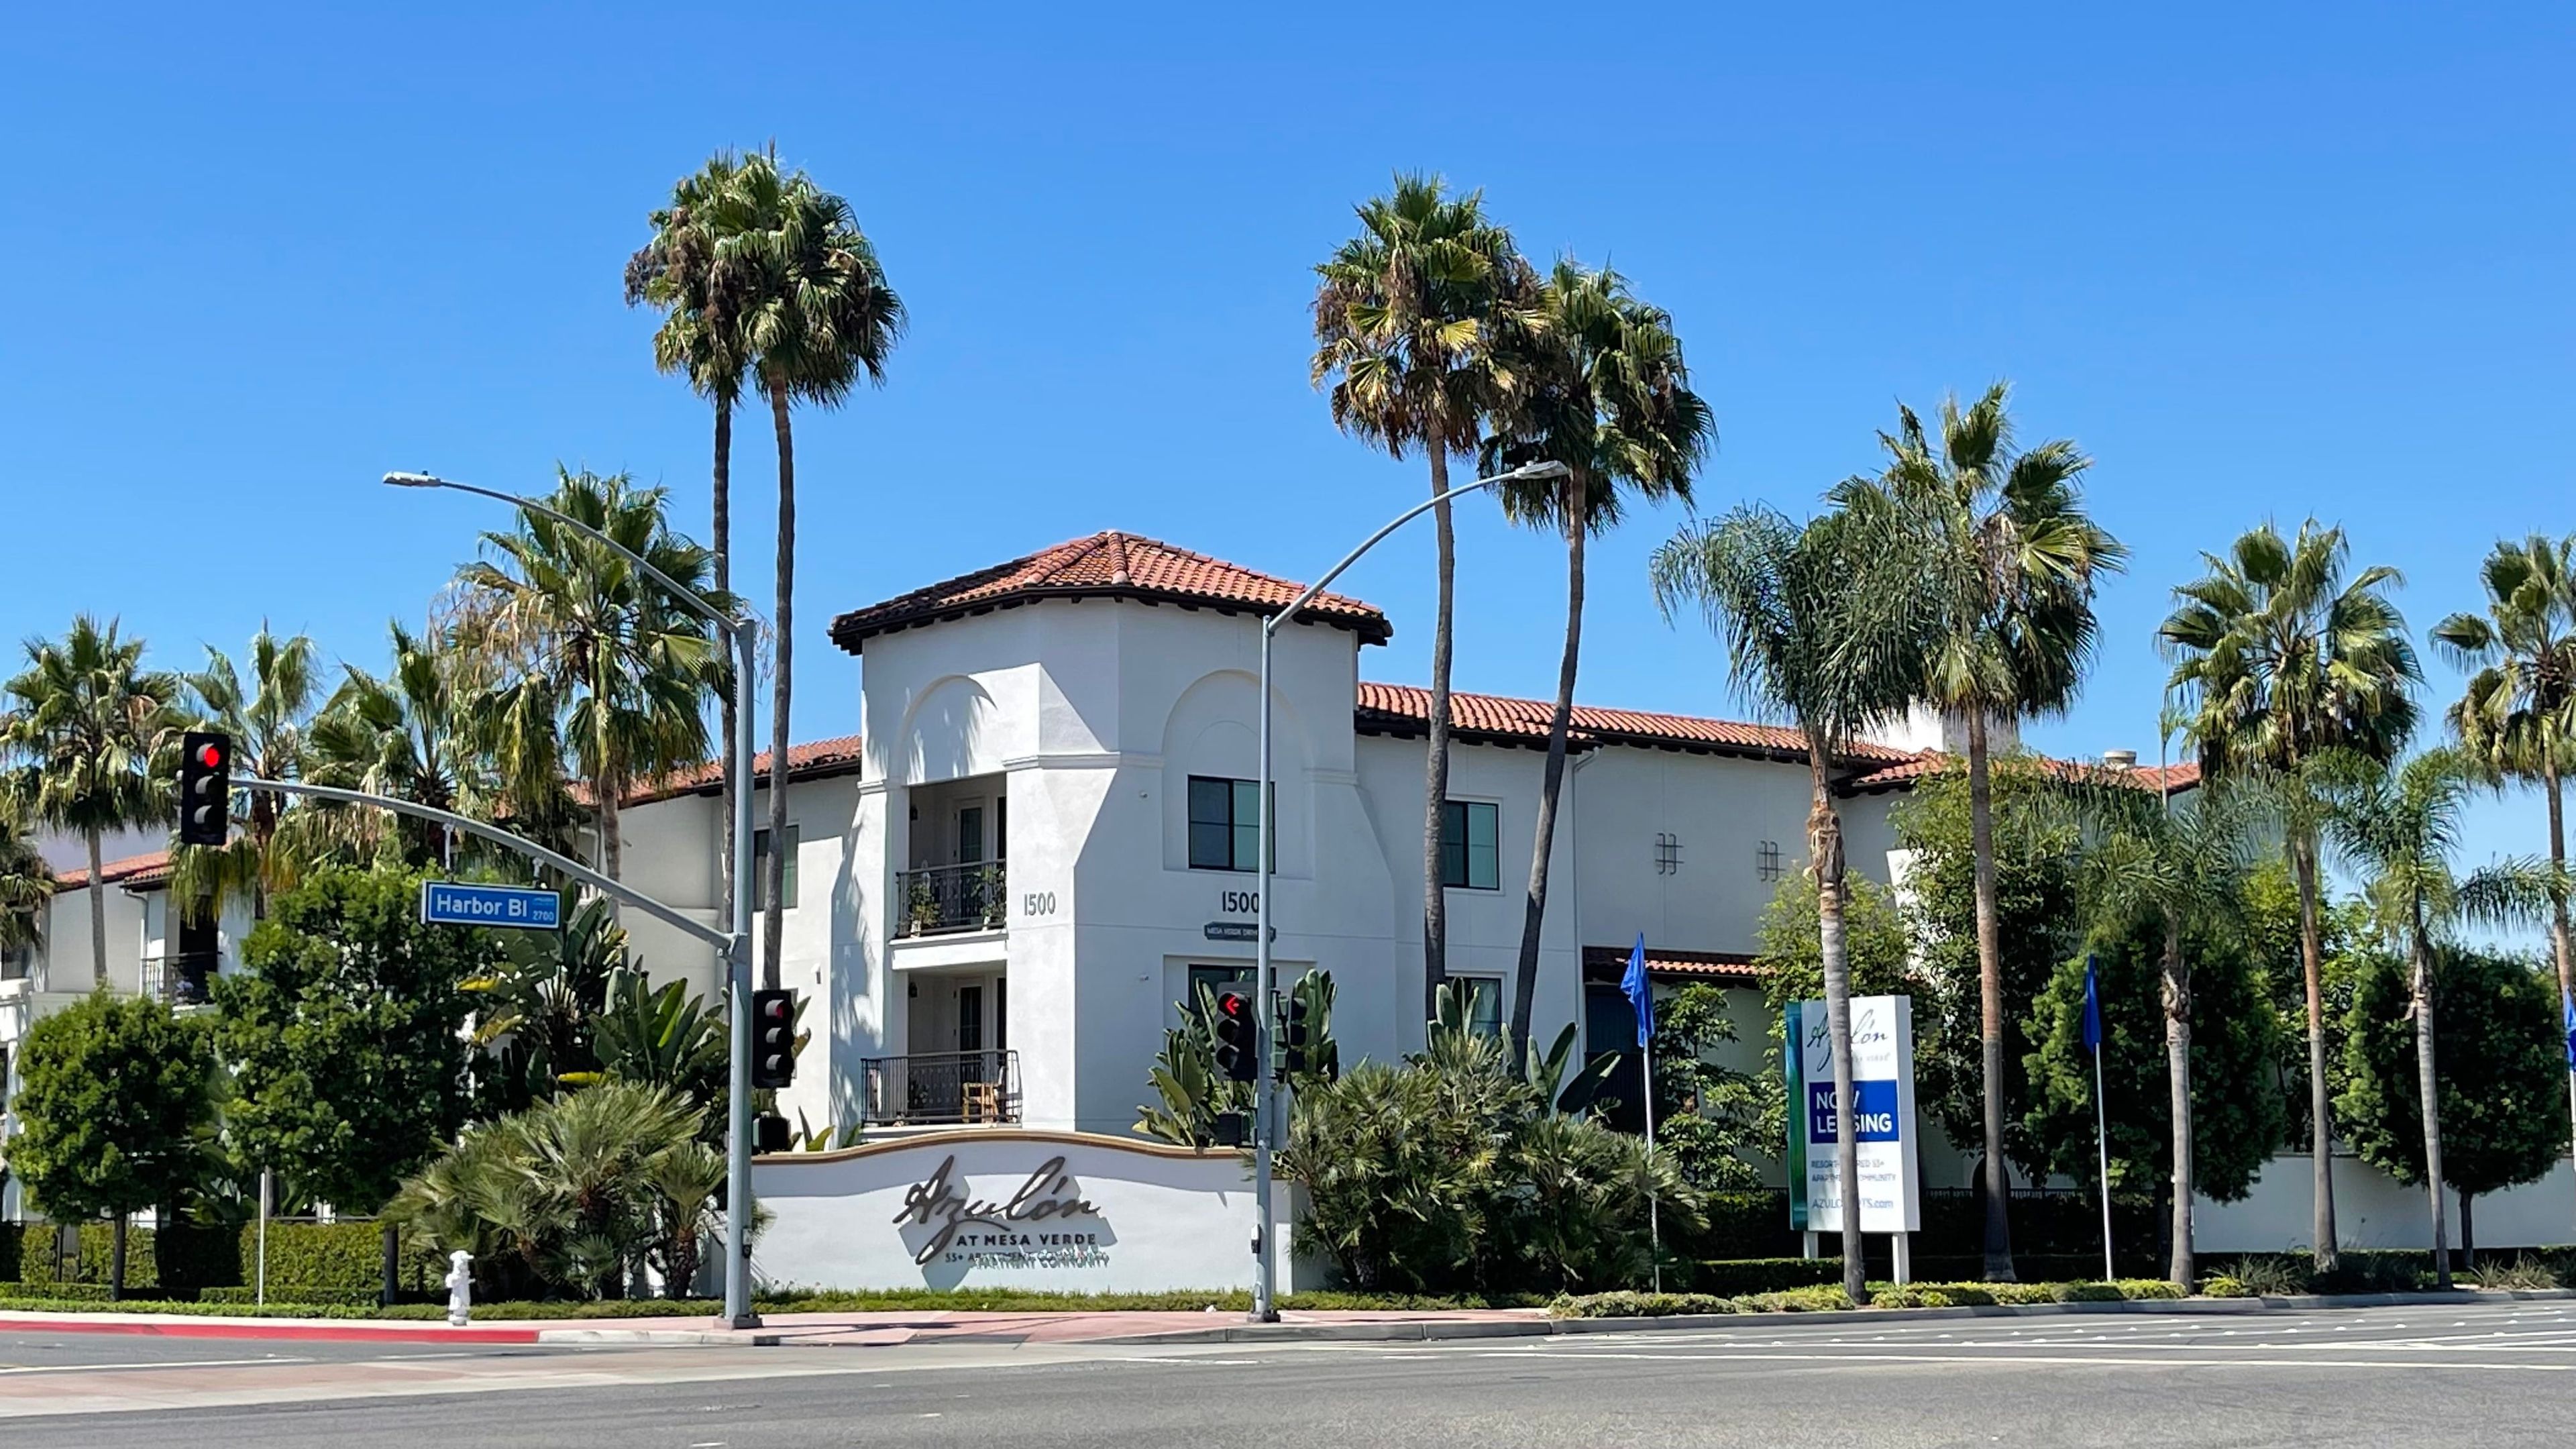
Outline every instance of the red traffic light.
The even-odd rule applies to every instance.
[[[760,1004],[760,1015],[773,1021],[785,1021],[793,1014],[793,1003],[782,994],[767,997]]]
[[[1218,997],[1219,1012],[1227,1017],[1240,1019],[1248,1015],[1250,1002],[1248,996],[1237,992],[1226,992]]]
[[[210,770],[221,769],[224,764],[224,752],[221,745],[211,741],[200,743],[197,754],[198,762],[203,768]]]

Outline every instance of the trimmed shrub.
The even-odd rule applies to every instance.
[[[382,1228],[377,1221],[358,1220],[327,1223],[269,1223],[267,1239],[266,1278],[268,1295],[273,1301],[327,1303],[343,1301],[375,1302],[382,1280]],[[397,1279],[404,1292],[425,1293],[443,1282],[446,1264],[417,1234],[405,1233]],[[258,1226],[245,1225],[237,1236],[238,1285],[256,1275]]]
[[[1731,1314],[1739,1311],[1737,1304],[1729,1298],[1707,1294],[1620,1291],[1580,1296],[1560,1295],[1547,1306],[1552,1318],[1603,1318],[1658,1317],[1711,1314]]]
[[[2204,1278],[2199,1285],[2200,1296],[2212,1298],[2250,1298],[2264,1296],[2254,1291],[2241,1279],[2228,1275],[2220,1274]]]
[[[1837,1256],[1812,1259],[1787,1257],[1701,1262],[1690,1266],[1686,1282],[1689,1291],[1731,1297],[1840,1283],[1843,1263]]]
[[[268,1297],[270,1304],[332,1305],[358,1307],[375,1306],[379,1301],[380,1289],[320,1289],[304,1287],[283,1295],[272,1285]],[[249,1305],[258,1302],[258,1288],[254,1285],[229,1285],[204,1288],[199,1292],[197,1301],[208,1304]]]
[[[20,1238],[19,1279],[29,1285],[51,1285],[60,1282],[106,1284],[113,1255],[113,1224],[102,1221],[79,1224],[78,1266],[71,1280],[57,1278],[56,1246],[57,1224],[35,1223]],[[150,1229],[128,1228],[126,1285],[129,1291],[160,1285],[155,1248],[155,1235]]]
[[[1821,1312],[1853,1309],[1854,1303],[1840,1286],[1800,1288],[1752,1295],[1739,1300],[1739,1307],[1747,1311],[1760,1312]]]
[[[2051,1290],[2054,1301],[2062,1303],[2097,1302],[2122,1302],[2126,1296],[2118,1285],[2106,1282],[2072,1282],[2047,1285]]]
[[[2111,1285],[2125,1298],[2132,1301],[2160,1301],[2179,1300],[2188,1296],[2181,1287],[2166,1279],[2122,1279]]]

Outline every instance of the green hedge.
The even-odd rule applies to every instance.
[[[1842,1263],[1838,1256],[1817,1258],[1783,1257],[1703,1262],[1689,1265],[1680,1285],[1692,1293],[1730,1297],[1841,1283]]]
[[[330,1302],[352,1301],[375,1302],[382,1282],[382,1235],[377,1222],[285,1223],[272,1221],[267,1228],[266,1287],[271,1301]],[[405,1235],[397,1281],[404,1292],[418,1294],[437,1290],[443,1298],[444,1261],[425,1241]],[[258,1226],[254,1223],[240,1229],[236,1249],[241,1272],[234,1283],[249,1283],[256,1275]]]
[[[58,1282],[104,1284],[109,1280],[113,1251],[113,1225],[104,1221],[80,1224],[78,1265],[71,1280],[58,1279],[56,1271],[56,1224],[34,1223],[21,1236],[17,1263],[19,1280],[28,1285],[50,1285]],[[130,1290],[160,1286],[153,1233],[150,1229],[128,1228],[125,1285]]]
[[[1873,1284],[1871,1290],[1871,1307],[1926,1308],[2081,1302],[2172,1300],[2185,1296],[2177,1286],[2164,1280],[2123,1280],[2118,1282]],[[1615,1293],[1559,1297],[1549,1304],[1550,1315],[1562,1318],[1654,1317],[1682,1314],[1840,1311],[1855,1307],[1839,1286],[1813,1286],[1746,1295]]]
[[[272,1287],[268,1295],[269,1301],[277,1303],[318,1304],[361,1307],[377,1305],[380,1299],[380,1286],[364,1289],[319,1289],[306,1286],[287,1292]],[[251,1305],[259,1301],[256,1285],[232,1285],[205,1288],[198,1295],[198,1301],[209,1304]]]

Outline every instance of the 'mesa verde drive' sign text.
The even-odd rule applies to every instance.
[[[559,928],[560,898],[557,892],[522,888],[429,881],[422,885],[421,914],[422,923],[553,930]]]
[[[1912,1232],[1921,1229],[1910,998],[1902,996],[1855,997],[1850,1003],[1853,1070],[1853,1134],[1859,1181],[1859,1229],[1866,1233]],[[1789,1099],[1797,1107],[1788,1145],[1788,1173],[1793,1231],[1839,1232],[1845,1223],[1838,1168],[1839,1120],[1825,1002],[1813,1001],[1788,1004],[1784,1022]]]

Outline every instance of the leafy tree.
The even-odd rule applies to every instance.
[[[1910,409],[1900,407],[1898,433],[1880,436],[1889,461],[1879,479],[1850,479],[1835,494],[1867,537],[1894,538],[1919,571],[1919,601],[1930,637],[1920,698],[1965,725],[1983,1093],[1980,1130],[1957,1138],[1980,1141],[1990,1170],[2010,1153],[2007,1132],[2014,1014],[2008,996],[1987,732],[1995,723],[2054,716],[2070,707],[2097,639],[2092,600],[2102,579],[2122,568],[2127,550],[2084,512],[2079,484],[2091,461],[2069,440],[2016,449],[2005,384],[1996,383],[1964,411],[1953,398],[1943,401],[1936,439]],[[1985,1274],[1992,1280],[2013,1277],[2004,1179],[1989,1171],[1984,1198]]]
[[[1356,208],[1360,231],[1317,268],[1312,376],[1319,387],[1331,378],[1329,398],[1335,425],[1402,458],[1417,449],[1427,456],[1432,497],[1449,492],[1449,455],[1470,451],[1510,383],[1510,363],[1496,346],[1504,313],[1533,306],[1538,281],[1506,229],[1486,219],[1479,192],[1451,196],[1440,177],[1399,173],[1390,192]],[[1447,797],[1455,555],[1450,505],[1435,503],[1437,603],[1432,647],[1426,776],[1424,935],[1426,1017],[1445,978],[1444,827]]]
[[[1536,306],[1508,333],[1506,350],[1516,377],[1479,456],[1489,473],[1534,463],[1562,463],[1564,476],[1502,485],[1505,514],[1518,523],[1554,531],[1566,541],[1568,574],[1566,626],[1534,832],[1534,846],[1513,997],[1511,1044],[1516,1056],[1528,1056],[1554,831],[1565,771],[1572,697],[1578,671],[1587,538],[1615,526],[1624,512],[1624,495],[1689,502],[1693,474],[1715,435],[1711,408],[1694,390],[1670,314],[1637,298],[1618,272],[1585,268],[1569,259],[1560,261],[1541,288]]]
[[[2077,786],[2077,795],[2096,832],[2085,857],[2084,876],[2098,915],[2112,920],[2149,918],[2162,935],[2160,982],[2166,1051],[2167,1118],[2172,1141],[2167,1160],[2172,1174],[2169,1277],[2187,1290],[2196,1282],[2191,1217],[2196,1162],[2194,1108],[2196,1098],[2194,1028],[2201,1015],[2195,1004],[2194,943],[2212,938],[2228,939],[2241,952],[2244,886],[2254,858],[2255,832],[2270,823],[2255,792],[2233,782],[2212,783],[2184,811],[2121,780],[2099,780]],[[2277,1122],[2272,1134],[2241,1145],[2261,1154],[2277,1139]],[[2240,1010],[2261,1000],[2259,988],[2238,994]],[[2268,1103],[2273,1099],[2257,1075],[2254,1088]],[[2231,1063],[2241,1088],[2243,1060]]]
[[[1984,975],[1980,937],[1979,861],[1970,776],[1955,762],[1925,779],[1891,813],[1900,848],[1911,852],[1903,910],[1917,951],[1915,1005],[1918,1102],[1956,1143],[1979,1142],[1986,1103]],[[2030,1044],[2025,1034],[2033,1003],[2067,958],[2080,948],[2084,925],[2079,876],[2080,834],[2059,804],[2058,785],[2031,756],[2011,755],[1992,762],[1987,839],[2006,1050],[1999,1086],[2012,1111],[2001,1139],[2006,1158],[2034,1178],[2045,1174],[2046,1154],[2026,1129],[2023,1113],[2032,1099],[2026,1067]],[[1991,1164],[1982,1179],[2002,1185],[1998,1169]]]
[[[263,624],[247,652],[248,682],[229,656],[209,645],[207,668],[183,677],[205,725],[233,737],[235,774],[290,781],[303,775],[307,721],[318,699],[317,654],[313,641],[303,634],[280,639]],[[191,902],[210,917],[235,894],[247,894],[255,916],[264,916],[271,892],[292,886],[303,862],[280,833],[283,801],[271,791],[244,791],[239,816],[243,827],[224,847],[182,847],[176,852],[172,899]]]
[[[1756,954],[1767,1017],[1766,1071],[1755,1086],[1761,1097],[1760,1139],[1772,1151],[1788,1141],[1790,1117],[1785,1085],[1783,1032],[1787,1004],[1822,999],[1822,977],[1818,896],[1811,871],[1783,876],[1757,925]],[[1892,891],[1864,877],[1849,879],[1844,908],[1846,953],[1854,996],[1912,995],[1928,1004],[1929,997],[1913,970],[1913,950],[1904,916]],[[1940,1018],[1927,1008],[1915,1016],[1917,1062],[1940,1055],[1931,1038],[1941,1028]]]
[[[2451,866],[2468,801],[2482,783],[2476,761],[2456,750],[2438,749],[2415,756],[2401,766],[2349,773],[2338,784],[2331,826],[2347,862],[2366,878],[2384,939],[2401,943],[2408,957],[2421,1138],[2437,1281],[2447,1288],[2450,1276],[2446,1218],[2440,1186],[2446,1181],[2436,1032],[2438,963],[2463,924],[2542,920],[2564,885],[2554,870],[2526,860],[2505,860],[2462,876]]]
[[[2556,1109],[2565,1071],[2553,981],[2530,962],[2490,951],[2443,949],[2434,1025],[2441,1174],[2459,1198],[2462,1249],[2474,1267],[2473,1200],[2480,1195],[2540,1179],[2568,1149],[2568,1124]],[[2347,1028],[2347,1083],[2336,1105],[2348,1140],[2360,1156],[2406,1184],[2426,1183],[2426,1118],[2417,1099],[2419,1036],[2409,1018],[2408,964],[2393,955],[2374,955],[2361,977]]]
[[[103,990],[28,1027],[18,1060],[22,1086],[10,1104],[20,1128],[10,1142],[10,1163],[40,1210],[61,1222],[107,1214],[113,1221],[110,1293],[121,1298],[125,1281],[128,1218],[138,1210],[172,1206],[198,1181],[198,1168],[214,1124],[213,1059],[204,1018],[179,1016],[156,998],[110,996]]]
[[[690,386],[712,405],[714,420],[710,532],[715,590],[732,592],[730,468],[734,414],[748,385],[751,357],[743,322],[759,281],[759,270],[743,235],[746,175],[775,167],[770,157],[721,151],[674,187],[669,205],[650,214],[653,237],[628,260],[625,279],[627,304],[649,303],[665,316],[653,340],[657,368],[685,376]],[[730,925],[734,780],[727,776],[720,812],[719,917]],[[718,690],[723,760],[735,760],[739,727],[732,688]]]
[[[420,875],[328,867],[272,902],[272,916],[254,929],[243,951],[244,971],[215,979],[220,1051],[235,1080],[227,1126],[252,1162],[276,1171],[292,1193],[354,1213],[373,1213],[394,1195],[404,1177],[440,1152],[465,1120],[470,1080],[464,1027],[472,1005],[462,983],[489,968],[498,951],[486,933],[420,923]],[[386,1221],[387,1293],[393,1292],[394,1224]]]
[[[863,378],[881,386],[887,359],[905,329],[906,313],[846,199],[822,189],[802,172],[781,176],[771,156],[763,166],[741,168],[731,194],[739,215],[726,226],[728,240],[743,250],[754,277],[740,321],[754,376],[770,405],[777,450],[779,490],[775,608],[770,621],[775,658],[769,826],[774,840],[785,841],[789,822],[785,782],[790,746],[796,492],[790,405],[796,402],[837,408]],[[766,985],[777,986],[783,940],[784,852],[768,855],[761,956]]]
[[[2174,1078],[2165,995],[2171,942],[2157,912],[2132,911],[2106,918],[2086,941],[2097,968],[2103,1023],[2102,1081],[2111,1183],[2114,1201],[2174,1204],[2180,1186],[2222,1202],[2243,1199],[2282,1138],[2285,1103],[2271,1072],[2284,1038],[2262,974],[2241,932],[2224,925],[2197,922],[2185,930],[2179,953],[2191,964],[2188,997],[2188,1137],[2174,1131]],[[2083,1041],[2084,953],[2064,961],[2033,1005],[2027,1031],[2033,1044],[2027,1067],[2034,1091],[2024,1124],[2053,1171],[2087,1183],[2097,1174],[2094,1066]],[[2187,1273],[2189,1244],[2179,1211],[2172,1213],[2172,1261]],[[2189,1171],[2174,1171],[2175,1144],[2189,1141]]]
[[[43,915],[56,888],[53,873],[27,831],[16,803],[0,789],[0,955],[29,948],[41,940]]]
[[[1687,525],[1656,552],[1649,566],[1657,595],[1668,617],[1681,600],[1697,601],[1727,647],[1730,677],[1740,694],[1795,724],[1805,739],[1811,780],[1807,859],[1818,902],[1819,956],[1837,1101],[1852,1101],[1851,982],[1845,934],[1845,849],[1835,793],[1837,762],[1868,728],[1902,712],[1924,676],[1923,641],[1916,611],[1909,607],[1913,580],[1889,574],[1907,566],[1904,553],[1887,550],[1837,510],[1800,527],[1769,508],[1747,505],[1709,526]],[[1837,1114],[1841,1201],[1860,1201],[1853,1111]],[[1842,1233],[1846,1291],[1857,1302],[1868,1296],[1860,1233]]]
[[[1701,1192],[1758,1188],[1761,1179],[1748,1155],[1776,1151],[1776,1143],[1765,1134],[1765,1096],[1758,1080],[1715,1059],[1712,1054],[1739,1039],[1722,988],[1695,981],[1657,1005],[1652,1051],[1657,1147],[1671,1156],[1683,1179]]]
[[[0,714],[0,760],[14,761],[8,787],[39,824],[80,834],[87,850],[91,943],[95,986],[108,983],[105,897],[101,884],[103,837],[112,830],[166,823],[175,817],[175,801],[157,782],[154,757],[165,750],[182,719],[177,706],[182,687],[176,676],[142,669],[144,643],[120,637],[117,623],[82,615],[61,642],[35,639],[25,645],[28,668],[2,686],[9,704]]]
[[[2383,762],[2395,758],[2412,732],[2417,713],[2407,686],[2421,674],[2402,615],[2387,595],[2403,580],[2394,569],[2372,566],[2346,578],[2348,545],[2342,530],[2310,520],[2287,542],[2269,522],[2240,536],[2225,556],[2204,555],[2208,573],[2175,589],[2176,608],[2159,630],[2159,645],[2176,661],[2168,684],[2186,709],[2185,728],[2207,776],[2267,775],[2281,807],[2286,850],[2298,887],[2307,1018],[2310,1145],[2314,1201],[2313,1244],[2319,1270],[2332,1268],[2337,1252],[2331,1169],[2332,1132],[2318,850],[2337,768],[2326,756],[2345,751]]]
[[[621,870],[620,804],[630,785],[697,762],[705,756],[704,693],[723,679],[710,626],[615,551],[542,515],[528,512],[513,533],[486,533],[484,543],[499,561],[468,564],[458,575],[467,599],[461,637],[484,658],[488,680],[475,710],[495,724],[505,780],[551,779],[557,725],[587,787],[599,830],[598,869],[615,879]],[[635,489],[625,475],[602,476],[559,469],[559,485],[548,504],[642,557],[682,588],[701,589],[709,566],[706,551],[668,528],[665,489]]]
[[[2475,672],[2447,717],[2464,748],[2497,774],[2539,785],[2547,808],[2550,864],[2563,875],[2566,863],[2561,776],[2576,757],[2576,537],[2554,540],[2535,534],[2522,543],[2499,541],[2481,568],[2489,605],[2485,614],[2453,613],[2431,632],[2438,649]],[[2569,911],[2563,888],[2551,899],[2550,922],[2554,964],[2561,1001],[2576,1000],[2576,963],[2571,963]],[[2568,1081],[2571,1116],[2576,1116],[2576,1073]],[[2463,1196],[2463,1237],[2466,1242],[2469,1209]]]

